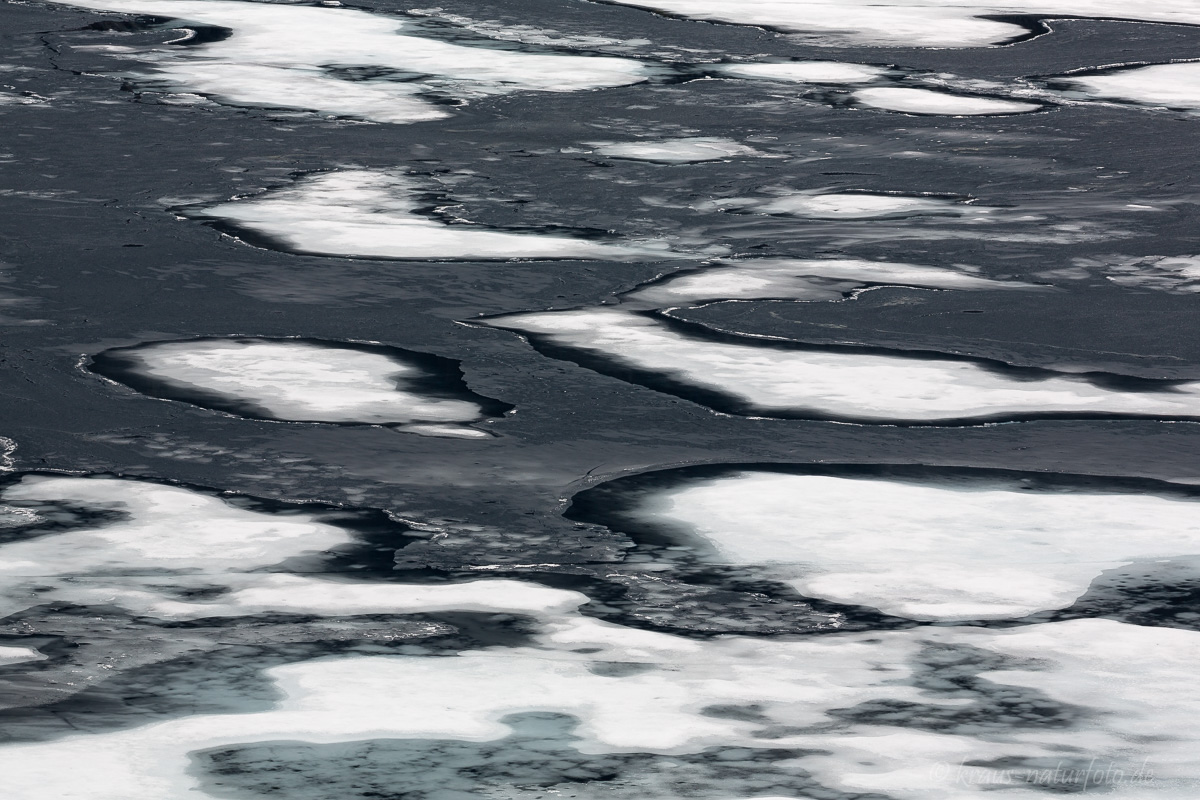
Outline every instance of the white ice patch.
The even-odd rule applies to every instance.
[[[1140,105],[1193,110],[1200,110],[1200,62],[1184,62],[1127,69],[1100,74],[1067,76],[1060,79],[1073,87],[1069,95],[1081,94],[1090,98],[1128,102]]]
[[[548,625],[535,646],[468,651],[456,657],[401,656],[341,657],[279,666],[266,671],[281,701],[269,711],[184,717],[133,728],[0,748],[6,796],[15,800],[161,800],[168,797],[208,797],[187,755],[195,751],[273,741],[326,743],[412,738],[494,742],[511,732],[499,719],[516,712],[547,711],[577,716],[581,753],[700,753],[705,747],[806,749],[792,762],[828,787],[847,792],[878,791],[901,800],[949,800],[993,796],[996,783],[963,781],[961,765],[1100,762],[1133,770],[1146,759],[1165,782],[1149,795],[1139,783],[1108,781],[1114,800],[1191,800],[1184,782],[1200,771],[1199,695],[1192,673],[1200,651],[1200,633],[1086,620],[998,631],[972,628],[943,628],[833,635],[796,641],[727,637],[701,642],[574,618]],[[1026,662],[984,673],[993,684],[1040,689],[1059,702],[1076,702],[1082,713],[1060,725],[1040,726],[1002,709],[988,717],[992,736],[905,728],[905,706],[949,712],[966,701],[961,691],[950,697],[914,687],[915,669],[928,646],[1036,659],[1045,669],[1030,671]],[[897,708],[876,724],[841,720],[830,713],[875,701]],[[787,734],[762,738],[763,719],[739,719],[704,712],[713,706],[751,707]],[[642,663],[644,670],[614,678],[589,670],[590,662]],[[1015,800],[1045,799],[1045,787],[1014,780],[1003,793]]]
[[[124,352],[139,363],[138,373],[163,382],[175,389],[198,391],[222,397],[231,402],[249,403],[268,412],[275,419],[292,421],[405,425],[411,423],[469,423],[484,417],[481,407],[472,401],[431,397],[408,387],[409,382],[426,374],[419,366],[403,364],[383,354],[346,347],[325,346],[309,342],[223,339],[157,343]]]
[[[640,246],[605,243],[564,236],[497,231],[470,224],[447,224],[420,214],[419,188],[406,176],[367,170],[345,170],[307,176],[291,187],[199,209],[195,214],[235,225],[281,242],[290,250],[310,254],[345,257],[436,260],[575,259],[616,260],[660,260],[679,257],[668,252],[665,244],[649,243]]]
[[[30,661],[43,660],[47,657],[32,648],[16,646],[0,646],[0,666]]]
[[[1068,373],[1026,382],[990,371],[974,361],[912,357],[847,350],[783,349],[764,344],[713,341],[681,335],[653,318],[612,309],[510,315],[490,322],[494,326],[543,337],[558,345],[706,390],[719,392],[748,407],[745,413],[825,417],[862,422],[887,423],[931,423],[1048,415],[1127,415],[1172,418],[1200,417],[1200,382],[1187,382],[1160,392],[1126,392],[1103,388]]]
[[[639,62],[620,58],[538,54],[453,44],[422,37],[412,22],[353,9],[221,0],[61,0],[65,4],[104,11],[160,16],[233,29],[230,39],[193,46],[167,46],[126,54],[154,67],[148,77],[179,91],[205,94],[229,105],[306,110],[379,122],[410,123],[447,117],[445,108],[420,95],[431,93],[462,100],[521,91],[567,92],[633,84],[647,79],[650,69]],[[369,73],[366,77],[352,73],[357,69]]]
[[[837,220],[882,219],[916,216],[951,216],[986,215],[991,209],[969,205],[954,199],[930,196],[915,196],[858,192],[836,192],[830,193],[800,192],[773,198],[729,198],[711,202],[714,207],[752,211],[765,214],[794,216],[814,219]]]
[[[807,596],[876,608],[889,614],[922,619],[1012,618],[1072,605],[1102,571],[1138,561],[1200,554],[1200,502],[1138,494],[1087,492],[1067,493],[1023,490],[997,482],[991,485],[941,485],[868,477],[843,477],[748,471],[666,490],[647,499],[637,513],[650,521],[685,527],[714,548],[717,562],[762,565]]]
[[[876,285],[969,290],[1012,289],[1035,289],[1035,285],[1013,281],[1000,281],[973,274],[969,268],[950,269],[891,262],[847,259],[748,259],[722,262],[711,268],[674,275],[623,296],[622,300],[643,307],[664,307],[699,301],[777,299],[812,301],[839,300],[855,289]]]
[[[792,32],[812,34],[818,43],[915,47],[959,47],[997,44],[1029,35],[1028,29],[1016,23],[983,18],[989,16],[1089,17],[1200,25],[1200,7],[1192,0],[1160,0],[1135,6],[1124,0],[995,0],[967,4],[959,0],[813,0],[741,0],[735,4],[724,0],[610,0],[622,4],[684,17],[772,28]]]
[[[951,116],[1001,115],[1033,112],[1043,107],[1039,104],[985,97],[952,94],[928,89],[896,87],[876,87],[857,90],[850,95],[858,103],[870,107],[909,114]]]
[[[763,155],[753,148],[720,137],[692,137],[669,140],[626,142],[590,142],[586,144],[595,148],[596,154],[612,158],[639,160],[670,164],[694,163],[728,159],[736,157],[752,157]]]
[[[819,84],[848,84],[867,83],[887,75],[891,71],[884,67],[850,63],[822,61],[797,61],[772,63],[744,63],[720,65],[716,70],[721,76],[792,83]]]

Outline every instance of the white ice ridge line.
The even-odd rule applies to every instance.
[[[620,309],[604,309],[518,314],[489,319],[484,324],[529,335],[598,359],[601,372],[607,362],[671,380],[684,387],[719,393],[730,400],[718,407],[730,413],[803,418],[826,418],[850,422],[884,424],[961,424],[1030,417],[1111,415],[1174,419],[1200,418],[1200,381],[1181,382],[1154,392],[1108,389],[1066,372],[1031,381],[1017,380],[990,370],[978,361],[841,349],[777,347],[754,341],[718,341],[683,335],[661,320]]]
[[[939,47],[963,47],[995,45],[1030,35],[1028,29],[1016,23],[983,18],[989,16],[1080,17],[1200,25],[1200,6],[1192,0],[1157,0],[1153,3],[1131,4],[1125,0],[996,0],[966,4],[960,0],[759,0],[740,0],[734,4],[725,0],[603,0],[610,3],[637,7],[682,17],[764,27],[809,35],[816,44]]]
[[[602,242],[565,236],[497,231],[469,224],[452,225],[430,219],[419,212],[418,189],[413,180],[405,175],[371,170],[344,170],[308,175],[290,187],[195,210],[192,215],[216,220],[275,239],[294,252],[332,256],[393,259],[446,260],[572,259],[631,261],[678,259],[686,256],[670,252],[668,243],[657,241],[627,244]]]
[[[127,729],[0,748],[6,795],[11,800],[159,800],[178,797],[210,797],[188,756],[198,751],[283,741],[332,744],[380,739],[431,739],[494,743],[511,732],[499,719],[513,713],[536,711],[573,715],[580,720],[577,749],[582,753],[698,754],[706,748],[784,748],[802,750],[793,764],[827,787],[844,792],[876,791],[901,800],[947,800],[995,795],[993,781],[963,781],[952,767],[963,764],[1085,763],[1091,759],[1132,769],[1146,760],[1153,764],[1156,793],[1147,795],[1142,784],[1110,782],[1115,800],[1190,800],[1200,768],[1200,695],[1193,668],[1200,655],[1200,633],[1092,619],[999,630],[946,627],[829,635],[794,642],[731,636],[700,642],[572,617],[548,620],[534,647],[495,647],[452,656],[340,656],[267,669],[280,701],[269,711],[190,716]],[[965,690],[948,695],[918,688],[916,671],[929,647],[961,654],[963,676],[1000,663],[981,676],[1015,700],[1026,690],[1032,703],[1080,711],[1054,726],[1041,726]],[[989,737],[979,736],[976,725],[931,732],[918,727],[922,713],[952,713],[975,702],[990,721]],[[881,725],[832,716],[830,712],[879,702],[897,710]],[[644,670],[617,678],[596,673],[588,667],[595,662],[642,663]],[[761,719],[732,719],[704,713],[711,706],[755,706]],[[1021,800],[1044,798],[1045,787],[1005,786],[1005,795]],[[726,797],[747,797],[745,784],[731,780]],[[763,726],[794,731],[780,738],[761,738]]]
[[[783,474],[749,469],[720,477],[697,479],[648,496],[632,513],[642,520],[687,531],[712,548],[711,559],[719,563],[757,565],[806,596],[879,609],[887,614],[920,619],[954,620],[1015,617],[1072,606],[1102,572],[1138,562],[1200,555],[1200,500],[1097,490],[1060,491],[1036,490],[999,479],[958,482],[894,478]]]
[[[323,522],[311,513],[271,514],[239,508],[219,498],[178,487],[125,479],[28,476],[0,493],[0,503],[66,502],[90,508],[123,511],[128,518],[91,527],[85,526],[0,545],[0,617],[49,602],[118,606],[134,613],[166,619],[192,619],[213,616],[241,616],[275,612],[333,615],[404,614],[448,610],[467,610],[530,614],[559,613],[588,601],[584,595],[511,580],[480,580],[449,585],[358,584],[337,573],[319,577],[253,572],[292,559],[314,556],[355,541],[346,529]],[[226,589],[211,600],[179,600],[185,589]]]
[[[420,95],[431,93],[464,100],[520,91],[566,92],[629,85],[650,78],[653,68],[637,61],[619,58],[526,53],[447,43],[421,36],[418,28],[405,20],[352,9],[222,0],[61,0],[61,4],[103,11],[152,15],[229,28],[234,32],[229,39],[185,47],[169,45],[154,49],[103,46],[99,49],[148,63],[153,72],[135,77],[152,79],[178,91],[206,94],[229,105],[306,110],[384,123],[409,123],[444,118],[449,112]],[[345,71],[360,68],[379,71],[377,76],[357,80]]]
[[[682,304],[728,300],[772,299],[806,301],[840,301],[854,290],[874,285],[967,290],[1036,290],[1046,288],[1023,282],[995,280],[979,274],[978,268],[962,266],[952,269],[893,262],[852,259],[779,259],[721,260],[699,270],[676,273],[622,295],[621,304],[634,308],[663,308]]]

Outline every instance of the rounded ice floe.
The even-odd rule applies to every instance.
[[[596,142],[586,143],[595,148],[595,153],[606,157],[672,164],[693,163],[720,160],[736,157],[749,157],[763,155],[754,149],[725,138],[715,137],[689,137],[675,139],[618,143],[614,142]]]
[[[885,110],[918,115],[956,116],[1003,115],[1033,112],[1042,108],[1041,104],[977,96],[958,95],[927,89],[896,87],[876,87],[857,90],[850,95],[858,104]]]
[[[1134,562],[1200,554],[1200,495],[1186,487],[1153,481],[1136,482],[965,469],[798,466],[682,469],[622,479],[578,495],[568,517],[639,533],[649,528],[696,547],[702,558],[719,563],[754,566],[810,597],[879,609],[887,614],[922,619],[963,619],[1017,617],[1072,605],[1103,571]]]
[[[644,80],[652,73],[646,65],[629,59],[528,52],[461,45],[428,38],[406,20],[354,9],[227,0],[61,0],[63,4],[99,10],[148,15],[231,28],[231,37],[184,47],[166,47],[133,53],[154,69],[148,74],[132,76],[180,92],[201,93],[229,105],[306,110],[378,122],[399,123],[417,122],[447,117],[446,106],[434,103],[430,96],[466,99],[524,91],[564,92],[634,84]],[[356,70],[370,73],[366,80],[355,74]]]
[[[826,419],[859,423],[916,425],[960,424],[1053,417],[1138,417],[1168,419],[1200,419],[1200,381],[1136,379],[1101,373],[1081,374],[1011,366],[1001,362],[945,354],[838,345],[812,345],[728,334],[661,316],[616,308],[509,315],[490,319],[486,324],[523,333],[535,347],[556,358],[568,359],[597,371],[688,399],[725,413],[795,419]]]
[[[469,391],[456,361],[427,354],[381,346],[296,339],[210,338],[159,342],[107,350],[93,357],[90,369],[150,396],[179,401],[252,418],[286,421],[410,426],[420,434],[426,426],[465,425],[507,412],[512,407]]]
[[[507,232],[470,224],[449,224],[423,215],[419,188],[406,176],[370,170],[344,170],[305,176],[294,186],[220,204],[181,212],[193,217],[212,221],[255,243],[297,253],[357,258],[430,260],[587,259],[624,261],[678,259],[664,243],[629,245],[556,235]]]
[[[1110,70],[1066,76],[1055,81],[1070,87],[1068,95],[1125,102],[1140,105],[1185,110],[1200,110],[1200,62],[1183,62]]]
[[[947,289],[980,290],[999,289],[1014,290],[1038,288],[1031,284],[990,279],[964,268],[950,269],[892,262],[849,259],[747,259],[719,262],[708,268],[674,274],[624,295],[621,302],[641,307],[661,307],[697,302],[727,300],[782,299],[813,301],[841,300],[853,290],[872,286],[900,286]]]
[[[716,70],[720,76],[786,82],[818,84],[853,84],[871,82],[889,73],[888,68],[870,65],[828,61],[793,61],[781,62],[740,63],[720,65]]]
[[[618,3],[684,17],[763,27],[810,35],[823,43],[912,47],[961,47],[1008,43],[1044,31],[1031,23],[1035,18],[1082,17],[1200,25],[1200,8],[1191,0],[1163,0],[1134,6],[1125,0],[994,0],[973,3],[956,0],[742,0],[734,4],[724,0],[609,0]]]

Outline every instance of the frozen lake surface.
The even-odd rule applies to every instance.
[[[1194,800],[1200,793],[1200,342],[1194,334],[1200,290],[1200,6],[1193,0],[995,0],[446,0],[430,7],[386,1],[68,0],[0,3],[0,749],[2,800],[547,800],[1050,800],[1073,794],[1128,800]]]

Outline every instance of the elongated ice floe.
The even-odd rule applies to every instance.
[[[1135,780],[1104,781],[1116,800],[1186,799],[1198,766],[1200,694],[1191,673],[1200,652],[1200,633],[1086,620],[1006,630],[951,628],[844,634],[794,642],[731,637],[698,642],[573,619],[550,625],[535,646],[468,651],[456,657],[405,656],[337,657],[275,667],[266,672],[281,700],[273,709],[251,713],[197,715],[119,730],[0,748],[6,795],[14,800],[160,800],[164,798],[229,796],[204,780],[202,751],[233,750],[262,742],[332,744],[428,740],[423,759],[429,769],[476,775],[530,756],[510,740],[519,713],[570,715],[579,721],[575,734],[544,742],[542,753],[570,744],[572,761],[597,760],[609,754],[697,755],[725,764],[721,797],[763,797],[756,787],[766,778],[795,798],[872,791],[901,800],[944,800],[993,796],[994,781],[966,781],[958,768],[994,769],[994,780],[1046,762],[1074,768],[1091,760],[1132,772],[1146,760],[1154,764],[1154,796]],[[918,687],[930,652],[934,659],[951,655],[961,682],[949,691]],[[1029,781],[1006,787],[1005,796],[1030,800],[1062,785]],[[354,785],[379,781],[379,791],[404,790],[377,770],[367,770]],[[454,761],[454,742],[487,745],[477,758]],[[649,797],[674,771],[629,788]],[[356,764],[341,758],[325,767],[342,773]],[[608,665],[639,667],[606,675]],[[979,736],[980,719],[986,719],[990,736]]]
[[[415,25],[402,19],[350,9],[226,0],[63,0],[63,4],[104,11],[144,14],[233,29],[230,38],[198,45],[162,47],[123,53],[152,67],[152,72],[132,76],[166,86],[169,90],[204,94],[229,105],[306,110],[386,123],[420,122],[449,116],[444,106],[430,101],[431,94],[462,100],[521,91],[565,92],[627,85],[645,80],[651,72],[640,62],[618,58],[529,53],[454,44],[423,37]]]
[[[1081,270],[1100,272],[1111,282],[1125,287],[1156,290],[1174,294],[1192,294],[1200,292],[1200,255],[1187,255],[1169,256],[1157,255],[1141,256],[1112,255],[1074,259],[1075,266]]]
[[[441,426],[483,436],[488,434],[466,426],[509,411],[512,407],[468,390],[456,361],[428,354],[380,346],[297,339],[211,338],[160,342],[107,350],[93,357],[90,369],[149,395],[260,419],[309,422],[391,425],[421,433],[428,426]]]
[[[1031,35],[1036,29],[1013,20],[995,17],[1084,17],[1200,25],[1200,10],[1192,0],[1165,0],[1134,6],[1124,0],[994,0],[967,4],[958,0],[837,0],[742,0],[734,4],[723,0],[611,0],[607,1],[689,18],[764,27],[811,35],[818,43],[917,47],[964,47],[1006,43]]]
[[[658,308],[688,303],[728,300],[781,299],[807,301],[840,300],[855,290],[871,286],[900,286],[968,290],[1018,290],[1039,288],[1032,284],[987,278],[966,267],[951,269],[893,262],[850,259],[747,259],[720,262],[703,269],[676,273],[622,296],[622,302],[643,308]]]
[[[827,419],[863,423],[920,424],[954,424],[1048,417],[1095,417],[1118,416],[1181,419],[1200,419],[1200,381],[1135,381],[1110,374],[1103,383],[1086,375],[1027,368],[1019,369],[988,360],[847,346],[818,346],[718,333],[702,327],[649,314],[611,309],[508,315],[487,320],[485,324],[523,333],[537,349],[607,374],[686,398],[726,413],[798,419]],[[1129,389],[1109,388],[1123,382]]]
[[[322,521],[316,512],[269,513],[239,506],[218,497],[177,486],[123,479],[34,476],[28,476],[0,491],[0,500],[17,507],[62,504],[121,516],[42,533],[34,523],[28,536],[0,544],[0,618],[42,603],[62,602],[85,606],[115,606],[140,615],[170,620],[283,613],[340,616],[371,614],[404,614],[450,610],[534,614],[563,613],[587,601],[582,594],[509,580],[487,580],[429,585],[354,582],[336,574],[323,579],[309,575],[271,574],[255,571],[355,543],[348,529]]]
[[[885,194],[865,192],[823,192],[811,191],[783,195],[773,198],[729,198],[712,201],[712,207],[815,219],[836,220],[888,219],[915,216],[946,216],[987,215],[992,209],[967,204],[960,198],[920,195]]]
[[[717,74],[726,77],[754,79],[791,83],[824,84],[853,84],[870,82],[889,74],[887,67],[861,64],[827,61],[791,61],[723,64],[714,69]]]
[[[1097,480],[1041,480],[1036,476],[973,470],[839,468],[753,469],[755,468],[652,473],[581,496],[570,516],[580,520],[599,513],[620,530],[624,520],[680,533],[718,563],[758,566],[807,596],[874,608],[896,616],[938,620],[1015,617],[1071,606],[1103,571],[1136,562],[1200,554],[1200,497],[1171,484],[1151,482],[1135,487]]]
[[[900,87],[875,87],[856,90],[850,96],[859,104],[880,109],[911,114],[950,116],[1003,115],[1033,112],[1042,108],[1042,104],[987,97],[955,94],[927,89]]]
[[[1200,62],[1181,62],[1065,76],[1054,82],[1068,85],[1068,96],[1127,102],[1144,106],[1153,106],[1184,110],[1200,110]]]
[[[762,155],[755,149],[725,138],[715,137],[688,137],[684,138],[650,141],[618,142],[594,142],[586,143],[595,148],[595,153],[606,157],[646,161],[671,164],[692,163],[720,160],[736,157],[750,157]]]
[[[244,199],[183,211],[190,216],[215,221],[260,244],[303,254],[364,258],[424,260],[588,259],[601,260],[655,260],[675,258],[665,244],[625,245],[564,236],[491,230],[471,224],[447,224],[421,214],[420,190],[411,178],[398,174],[367,170],[344,170],[305,176],[293,186]]]

